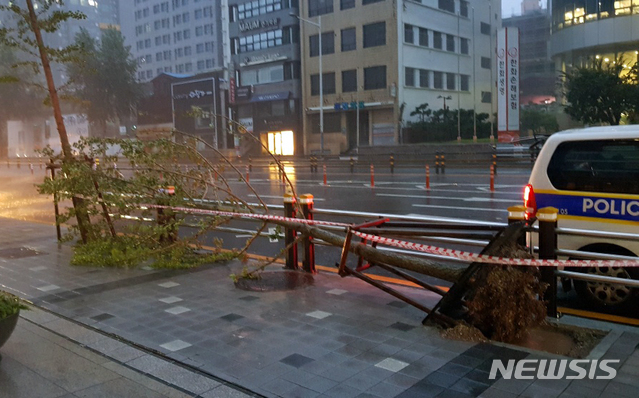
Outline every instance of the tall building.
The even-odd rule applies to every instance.
[[[639,4],[635,1],[614,1],[587,2],[571,0],[553,0],[551,9],[552,17],[552,33],[550,39],[550,54],[560,72],[564,72],[572,66],[579,66],[584,64],[590,59],[596,57],[606,62],[614,62],[618,59],[622,60],[625,68],[631,68],[639,59]]]
[[[301,93],[299,35],[299,20],[294,16],[298,14],[298,0],[229,0],[230,19],[229,24],[231,63],[229,68],[232,70],[230,84],[234,89],[230,99],[233,104],[234,118],[259,137],[264,147],[274,154],[281,155],[303,154],[303,147],[301,116]]]
[[[363,146],[386,146],[403,142],[401,134],[403,125],[408,121],[418,120],[409,114],[421,104],[427,103],[433,109],[475,109],[479,112],[493,113],[494,52],[497,28],[501,26],[501,0],[465,1],[461,0],[305,0],[300,3],[300,16],[314,23],[305,22],[300,25],[302,54],[304,141],[305,153],[329,152],[335,154]],[[319,30],[322,34],[322,67],[323,103],[320,103],[319,62]]]
[[[520,104],[525,105],[532,103],[537,104],[549,103],[555,101],[556,79],[555,63],[551,60],[550,51],[551,18],[548,10],[528,5],[529,1],[525,0],[522,3],[522,15],[503,19],[503,27],[518,27],[520,34]],[[538,0],[531,3],[539,5]]]
[[[222,9],[220,0],[120,0],[120,16],[123,33],[132,53],[139,63],[138,80],[144,82],[148,81],[164,72],[191,75],[221,69],[223,56]]]

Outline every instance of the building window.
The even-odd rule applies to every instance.
[[[323,95],[330,94],[335,94],[335,75],[334,71],[329,73],[323,73]],[[315,96],[319,95],[319,74],[311,75],[311,95]]]
[[[248,18],[252,18],[261,15],[277,11],[282,9],[282,0],[262,0],[258,2],[256,1],[248,1],[245,3],[237,6],[237,19],[242,20]]]
[[[419,45],[421,46],[428,47],[429,45],[428,30],[423,28],[419,28]]]
[[[354,8],[356,6],[355,1],[356,0],[340,0],[340,9],[343,10]]]
[[[383,1],[385,0],[362,0],[362,4],[365,5],[371,4]]]
[[[451,35],[446,35],[446,50],[450,52],[455,52],[455,37]]]
[[[446,75],[447,85],[447,89],[450,90],[456,90],[456,75],[452,73],[447,73]]]
[[[491,33],[491,28],[490,24],[484,23],[486,22],[481,22],[480,25],[480,30],[481,34],[488,35],[492,34]]]
[[[427,70],[420,69],[419,72],[419,87],[425,88],[429,88],[430,87],[429,82],[429,71]]]
[[[463,54],[468,55],[469,53],[469,39],[464,38],[460,38],[460,53]]]
[[[414,44],[414,29],[413,25],[408,24],[404,24],[404,42]]]
[[[349,92],[353,92],[357,91],[357,70],[347,70],[342,72],[342,92],[344,93]]]
[[[416,69],[414,68],[406,67],[405,70],[405,86],[410,87],[415,87],[415,73]]]
[[[242,37],[239,38],[239,53],[255,51],[272,47],[281,46],[283,43],[283,31],[280,29],[276,30]]]
[[[374,23],[363,26],[363,47],[366,48],[385,45],[386,43],[386,35],[385,22],[377,22],[379,23]]]
[[[387,87],[386,78],[386,66],[376,66],[374,67],[364,68],[364,89],[366,90],[383,89]]]
[[[491,59],[487,57],[481,57],[481,67],[485,69],[491,69]]]
[[[433,72],[433,85],[435,89],[443,89],[443,72]]]
[[[470,76],[468,75],[460,75],[461,82],[460,83],[460,87],[461,91],[469,91],[469,82]]]
[[[341,52],[356,50],[356,29],[354,28],[341,29]]]
[[[453,13],[455,12],[455,4],[454,0],[438,0],[438,7],[439,9]]]
[[[433,34],[433,47],[436,49],[440,49],[440,51],[443,47],[442,38],[442,33],[440,32],[434,31]]]
[[[464,17],[468,17],[468,13],[469,5],[467,1],[461,0],[460,3],[460,15]]]
[[[490,92],[481,91],[481,102],[484,103],[492,103],[492,93]]]
[[[331,32],[322,33],[322,55],[332,54],[335,52],[334,43],[334,34],[331,30]],[[309,37],[309,41],[310,57],[314,57],[319,55],[319,35],[313,35]]]
[[[311,17],[327,14],[333,12],[333,0],[308,0],[308,16]]]

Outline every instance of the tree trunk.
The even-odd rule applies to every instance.
[[[455,282],[460,277],[466,266],[447,265],[434,262],[423,258],[411,256],[379,250],[370,246],[352,242],[349,251],[359,256],[372,263],[381,263],[386,264],[451,282]],[[272,220],[273,223],[281,225],[285,227],[293,228],[305,235],[312,236],[313,238],[320,239],[335,246],[342,247],[344,243],[345,238],[319,228],[314,227],[304,224],[276,220]]]
[[[72,163],[74,160],[70,144],[63,119],[58,94],[52,74],[49,58],[45,47],[32,0],[26,0],[29,13],[30,23],[31,29],[35,36],[45,76],[58,131],[65,163]],[[81,236],[84,243],[88,242],[88,226],[90,222],[85,206],[83,206],[81,199],[75,197],[71,199],[76,212],[76,216]]]

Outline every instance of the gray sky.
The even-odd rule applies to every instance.
[[[502,18],[508,17],[512,15],[514,10],[514,15],[521,15],[521,0],[502,0]],[[543,8],[546,8],[546,0],[541,0],[541,4]]]

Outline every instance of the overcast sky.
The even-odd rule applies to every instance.
[[[521,15],[521,0],[502,0],[502,17],[504,18],[508,17],[512,15]],[[543,8],[546,8],[546,0],[541,0],[541,4]]]

